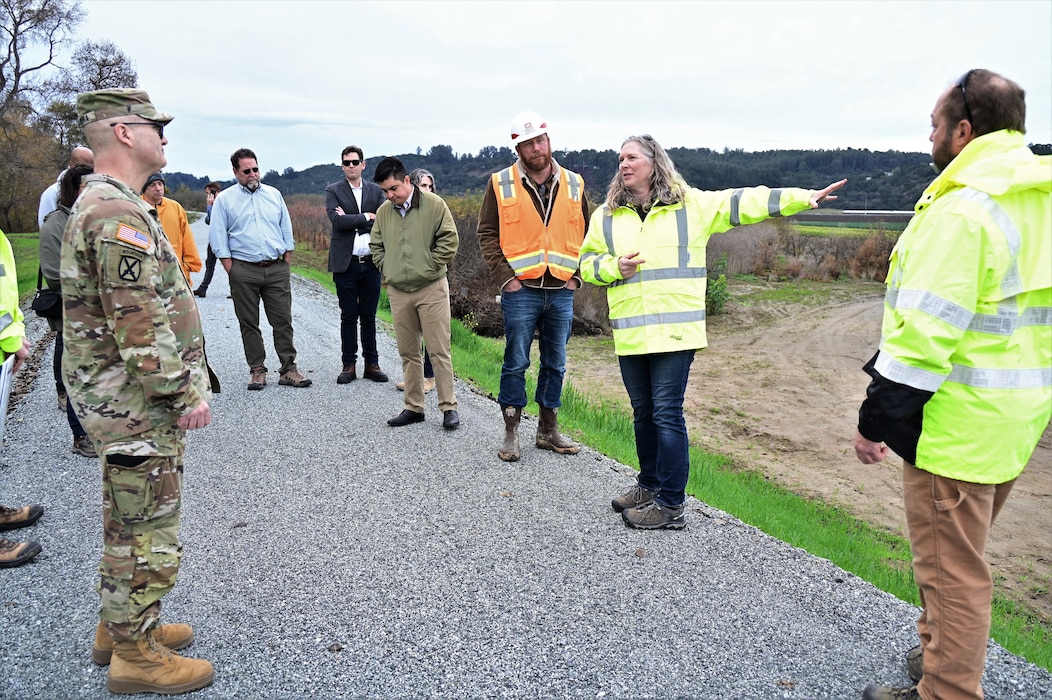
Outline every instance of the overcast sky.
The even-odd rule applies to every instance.
[[[87,17],[78,34],[84,39],[114,41],[134,62],[141,84],[158,108],[177,117],[168,128],[168,170],[229,179],[229,155],[242,145],[256,151],[262,170],[300,169],[337,161],[344,145],[361,145],[367,157],[411,153],[445,143],[457,153],[477,153],[481,147],[509,145],[510,119],[521,110],[536,110],[547,118],[554,149],[618,149],[625,136],[648,132],[665,146],[756,150],[849,148],[929,152],[930,113],[939,92],[971,67],[987,67],[1019,82],[1028,93],[1027,142],[1052,143],[1052,2],[1047,0],[952,2],[776,1],[707,2],[510,0],[487,2],[426,1],[349,2],[300,0],[150,0],[82,0]]]

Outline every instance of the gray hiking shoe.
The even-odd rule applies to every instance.
[[[923,675],[923,651],[920,645],[918,645],[908,651],[905,655],[908,675],[914,683],[919,683]]]
[[[907,688],[880,686],[872,684],[864,689],[862,696],[863,700],[920,700],[920,696],[915,685]]]
[[[673,508],[659,504],[654,500],[641,507],[626,508],[622,513],[622,517],[626,525],[633,528],[650,530],[661,529],[685,529],[684,507]]]
[[[619,513],[629,508],[639,508],[652,502],[655,494],[637,484],[621,495],[612,500],[611,504],[614,511]]]

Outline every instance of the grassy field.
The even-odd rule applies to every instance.
[[[727,458],[690,446],[691,474],[687,492],[699,497],[704,484],[704,501],[779,539],[831,561],[905,601],[919,604],[912,576],[908,543],[904,539],[876,529],[840,510],[777,487],[755,472],[732,470]],[[638,468],[632,436],[632,417],[624,405],[605,402],[601,396],[580,394],[570,379],[566,384],[559,422],[566,432],[613,459]],[[992,637],[1006,649],[1052,671],[1052,629],[1021,606],[999,595],[994,600]],[[503,340],[478,337],[454,319],[452,326],[453,364],[456,375],[492,397],[498,393],[503,351]],[[34,288],[37,263],[37,233],[9,235],[19,268],[19,288],[24,297]],[[330,274],[325,271],[328,253],[296,248],[293,271],[334,291]],[[783,298],[804,300],[810,305],[824,302],[818,287],[806,281],[782,286],[771,292],[756,292],[758,302],[764,294],[777,294]],[[532,397],[536,386],[536,361],[527,376],[527,395]],[[390,328],[390,313],[384,295],[378,317]],[[532,401],[525,411],[535,416],[538,408]],[[836,295],[836,286],[825,284],[820,288]],[[611,342],[606,338],[595,338],[592,342]]]

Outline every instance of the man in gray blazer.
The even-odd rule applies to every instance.
[[[376,338],[376,314],[381,288],[381,275],[373,263],[369,248],[370,236],[377,208],[386,200],[376,183],[364,181],[361,176],[366,166],[363,151],[352,144],[341,152],[341,162],[344,178],[325,187],[326,209],[332,225],[328,269],[332,274],[341,310],[342,370],[336,379],[339,385],[356,380],[356,363],[358,352],[358,324],[360,319],[362,356],[364,361],[364,378],[379,382],[388,382],[388,377],[379,367]]]

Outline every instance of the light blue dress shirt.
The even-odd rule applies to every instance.
[[[215,198],[211,214],[209,242],[217,258],[234,258],[249,262],[259,262],[276,260],[295,247],[290,216],[280,192],[275,188],[262,183],[254,193],[239,184],[224,190]]]

